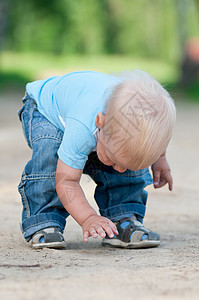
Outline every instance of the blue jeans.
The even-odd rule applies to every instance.
[[[23,100],[23,107],[18,113],[19,117],[21,121],[25,137],[29,146],[32,150],[32,157],[25,167],[18,188],[22,201],[23,207],[21,229],[26,240],[30,240],[32,235],[37,231],[50,226],[58,226],[63,231],[66,223],[66,219],[70,214],[65,210],[56,193],[55,176],[58,157],[57,152],[62,141],[63,132],[46,119],[37,109],[36,102],[27,95]],[[148,169],[133,171],[128,170],[123,173],[119,173],[109,166],[104,165],[98,160],[96,152],[91,152],[84,169],[83,173],[88,175],[94,180],[97,185],[94,196],[99,208],[100,214],[114,221],[118,221],[126,217],[131,217],[134,213],[141,222],[144,217],[147,198],[147,192],[143,190],[146,186],[152,183],[152,179]]]

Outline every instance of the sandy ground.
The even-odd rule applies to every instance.
[[[33,250],[24,242],[19,227],[21,208],[20,200],[17,190],[17,186],[23,166],[31,154],[26,146],[16,112],[20,105],[20,95],[0,95],[0,221],[0,299],[50,299],[135,299],[199,299],[199,173],[198,169],[199,161],[199,106],[183,104],[178,104],[178,120],[174,137],[168,151],[168,155],[174,179],[174,191],[170,193],[166,187],[155,191],[152,186],[147,189],[150,193],[144,225],[160,233],[162,241],[160,247],[154,249],[138,250],[127,250],[107,248],[102,247],[100,238],[84,243],[79,225],[69,217],[64,235],[68,245],[67,250]],[[82,185],[91,204],[96,207],[93,198],[94,183],[85,175],[82,180]]]

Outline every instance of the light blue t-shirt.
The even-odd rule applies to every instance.
[[[88,158],[88,154],[94,149],[95,149],[97,140],[96,135],[97,129],[95,125],[95,119],[98,112],[105,113],[106,103],[111,93],[117,84],[119,84],[119,78],[114,76],[92,71],[81,71],[67,74],[63,76],[55,76],[44,80],[40,80],[27,84],[26,89],[28,95],[36,101],[39,112],[43,114],[49,121],[64,132],[63,140],[58,151],[59,158],[66,164],[71,167],[79,169],[83,169]]]

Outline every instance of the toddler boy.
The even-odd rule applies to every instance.
[[[147,199],[147,192],[143,189],[153,182],[156,189],[167,183],[172,191],[172,179],[165,155],[166,149],[171,137],[175,121],[175,107],[173,101],[167,91],[153,78],[145,72],[136,70],[123,76],[114,76],[92,71],[83,71],[70,73],[63,76],[57,76],[27,84],[22,108],[18,113],[28,145],[32,150],[32,158],[26,165],[18,188],[22,199],[23,207],[21,228],[26,241],[31,241],[32,248],[64,248],[66,245],[63,236],[67,216],[71,215],[82,228],[84,242],[91,236],[95,239],[99,234],[103,239],[103,245],[131,248],[157,247],[160,243],[160,238],[158,234],[144,227],[142,223],[144,218]],[[94,196],[99,208],[100,217],[87,201],[79,183],[82,173],[88,174],[97,184]],[[147,168],[152,165],[153,181]]]

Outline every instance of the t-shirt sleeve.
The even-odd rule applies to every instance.
[[[73,168],[79,169],[83,169],[88,158],[89,153],[93,150],[92,149],[96,147],[96,140],[91,131],[84,125],[80,122],[76,120],[71,118],[68,118],[64,120],[65,124],[65,129],[62,141],[57,153],[59,157],[64,163]]]

